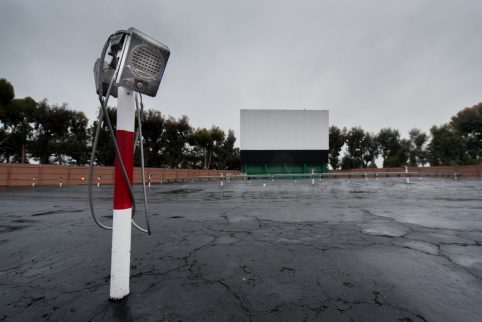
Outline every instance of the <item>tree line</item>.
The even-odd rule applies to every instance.
[[[31,98],[15,98],[14,88],[6,79],[0,79],[0,162],[27,163],[32,159],[42,164],[67,164],[84,165],[89,162],[92,149],[92,140],[98,121],[89,126],[89,121],[83,112],[70,110],[67,105],[50,105],[47,100],[37,102]],[[179,118],[166,117],[156,110],[143,111],[143,121],[142,125],[145,165],[148,167],[222,169],[240,169],[239,149],[234,146],[236,138],[233,130],[226,132],[214,124],[211,128],[194,128],[185,115]],[[95,164],[109,166],[114,165],[114,151],[107,127],[103,124],[95,157]],[[116,108],[106,108],[115,131],[116,119]],[[140,149],[136,149],[135,164],[140,166]]]
[[[346,169],[376,167],[375,160],[380,156],[383,160],[383,167],[423,166],[427,165],[436,166],[471,165],[482,164],[482,102],[471,107],[465,108],[452,117],[449,122],[440,126],[432,126],[429,134],[415,128],[409,131],[408,138],[401,138],[400,131],[388,127],[382,129],[377,133],[371,133],[364,130],[360,127],[346,128],[341,129],[336,126],[329,127],[329,163],[333,169]],[[343,149],[345,153],[341,158]]]
[[[416,128],[409,131],[408,138],[402,138],[398,129],[384,128],[377,133],[368,132],[359,127],[354,127],[350,129],[333,126],[329,127],[329,163],[333,169],[343,169],[376,167],[375,162],[379,156],[383,159],[383,167],[459,165],[482,164],[482,102],[474,106],[463,109],[453,116],[449,122],[440,126],[433,126],[428,134]],[[29,97],[19,99],[15,97],[13,86],[6,79],[0,79],[0,162],[11,162],[28,163],[30,159],[45,164],[51,163],[84,165],[89,162],[93,135],[97,126],[97,120],[89,127],[89,121],[83,112],[68,109],[67,105],[50,105],[47,100],[37,102]],[[185,116],[178,118],[164,116],[157,110],[148,110],[143,113],[143,140],[146,166],[151,167],[222,169],[240,169],[240,150],[234,146],[236,138],[232,130],[226,132],[214,125],[210,128],[195,128],[189,124],[189,119]],[[99,144],[95,158],[96,165],[114,165],[114,150],[105,124],[100,133]],[[108,108],[107,111],[115,129],[116,108]],[[140,165],[139,148],[135,156],[135,165]]]

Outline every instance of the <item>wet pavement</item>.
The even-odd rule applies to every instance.
[[[416,180],[407,185],[402,178],[376,181],[352,180],[317,181],[312,185],[311,180],[230,182],[221,187],[219,183],[168,184],[152,186],[149,191],[152,237],[133,230],[131,270],[131,293],[127,299],[116,303],[108,301],[109,287],[111,232],[97,228],[89,215],[86,186],[8,188],[0,191],[1,220],[0,225],[0,321],[117,321],[457,321],[482,321],[482,181]],[[94,187],[98,214],[109,224],[111,215],[112,186]],[[140,199],[137,219],[143,224],[142,203]]]

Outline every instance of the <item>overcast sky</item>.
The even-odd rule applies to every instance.
[[[200,0],[186,1],[132,1],[0,0],[0,15],[1,45],[0,52],[0,78],[6,78],[14,85],[17,98],[30,96],[38,100],[46,98],[53,104],[68,103],[70,108],[82,111],[92,120],[96,117],[98,103],[94,88],[93,65],[108,35],[116,30],[133,26],[169,46],[171,54],[157,97],[145,99],[146,107],[160,110],[165,115],[179,116],[187,115],[194,127],[208,127],[215,124],[226,130],[232,128],[239,138],[239,117],[241,108],[304,109],[329,109],[331,124],[350,127],[359,125],[367,130],[375,132],[384,127],[398,128],[405,137],[409,129],[417,127],[427,131],[432,125],[445,123],[459,110],[482,101],[482,0],[407,0],[259,1]]]

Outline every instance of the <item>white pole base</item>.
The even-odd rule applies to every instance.
[[[119,300],[125,297],[129,294],[130,263],[131,243],[131,224],[132,208],[117,210],[113,210],[112,250],[111,263],[110,300]]]

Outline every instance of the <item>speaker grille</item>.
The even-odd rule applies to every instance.
[[[135,47],[132,51],[132,57],[131,62],[133,70],[140,76],[144,78],[152,78],[156,79],[160,77],[164,63],[163,65],[163,59],[159,50],[151,46],[145,44]]]

